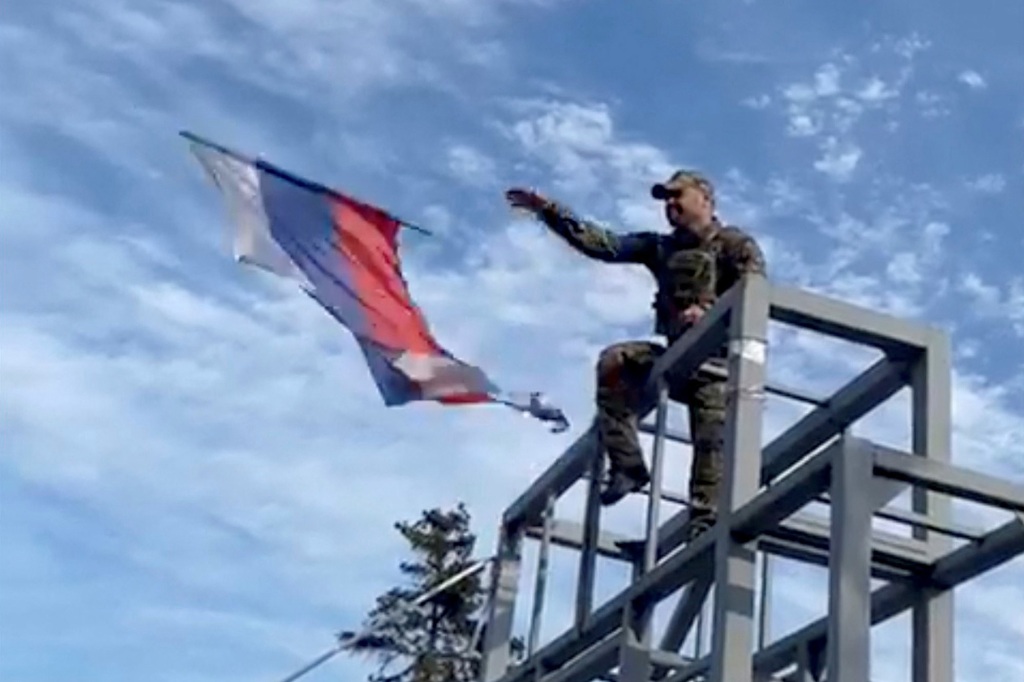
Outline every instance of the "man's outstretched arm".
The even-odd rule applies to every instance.
[[[646,233],[633,233],[619,234],[578,218],[568,209],[535,193],[522,190],[511,190],[506,194],[510,204],[516,207],[532,211],[536,217],[562,238],[577,251],[593,259],[611,263],[643,263],[649,260],[653,252],[654,244],[653,235]]]

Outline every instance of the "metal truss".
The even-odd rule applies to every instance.
[[[585,682],[591,680],[749,682],[756,680],[867,682],[870,678],[870,627],[910,610],[912,682],[953,682],[953,588],[1024,553],[1024,487],[950,465],[950,350],[945,334],[804,291],[774,286],[761,277],[750,277],[726,294],[698,325],[671,346],[655,368],[644,399],[642,417],[654,410],[655,422],[643,428],[654,436],[645,538],[622,538],[601,531],[598,489],[602,466],[593,429],[584,434],[509,506],[503,517],[492,575],[481,682]],[[717,525],[688,545],[684,541],[687,510],[659,521],[665,440],[686,440],[667,428],[668,383],[695,370],[723,343],[729,348],[727,371],[730,394],[725,443],[726,461]],[[881,350],[883,358],[824,400],[766,382],[767,334],[770,319]],[[757,557],[781,556],[827,567],[829,574],[828,616],[768,643],[764,637],[767,591],[757,591]],[[574,625],[538,649],[549,549],[553,544],[580,550]],[[897,451],[850,435],[849,427],[905,387],[912,389],[912,452]],[[512,666],[509,655],[523,546],[525,539],[539,540],[539,563],[526,660]],[[813,409],[770,443],[762,443],[765,391],[812,404]],[[954,497],[1010,512],[1010,521],[986,533],[964,529],[950,522]],[[632,583],[602,605],[593,605],[596,556],[618,559],[632,566]],[[578,481],[587,481],[587,500],[582,524],[551,518],[556,500]],[[684,657],[679,650],[706,609],[712,620],[708,651]],[[656,604],[682,592],[659,642],[654,641],[651,615]],[[873,516],[899,522],[913,530],[907,537],[872,529]],[[907,486],[911,489],[911,510],[884,507]],[[801,510],[813,501],[829,505],[827,520]]]

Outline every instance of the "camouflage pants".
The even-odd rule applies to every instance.
[[[643,341],[629,341],[615,344],[603,350],[597,364],[597,427],[611,470],[627,472],[646,469],[638,437],[637,403],[654,364],[666,348],[656,343]],[[693,376],[670,382],[669,391],[671,400],[688,404],[690,432],[693,443],[693,454],[689,491],[695,513],[715,511],[722,468],[723,438],[726,404],[726,385],[723,380],[698,373]]]

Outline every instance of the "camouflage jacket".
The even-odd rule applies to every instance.
[[[551,203],[539,215],[546,225],[582,254],[608,263],[630,263],[644,265],[656,279],[657,289],[653,306],[656,312],[655,333],[664,335],[673,341],[689,328],[681,319],[681,312],[692,305],[699,305],[707,309],[747,273],[767,274],[765,260],[761,249],[753,237],[740,228],[720,224],[707,239],[701,240],[688,233],[674,233],[638,232],[619,234],[577,218],[565,209]]]

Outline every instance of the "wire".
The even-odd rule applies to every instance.
[[[386,623],[378,623],[377,625],[365,628],[358,633],[352,634],[345,632],[336,635],[337,639],[335,646],[287,677],[283,678],[280,682],[294,682],[328,661],[342,651],[350,649],[374,634]],[[424,592],[409,603],[408,607],[418,607],[455,585],[481,572],[496,558],[489,557],[478,561],[441,582]],[[475,641],[480,633],[474,633]]]

